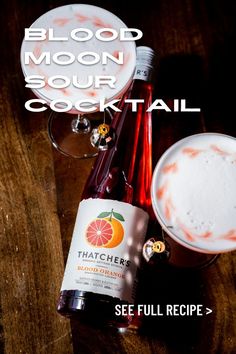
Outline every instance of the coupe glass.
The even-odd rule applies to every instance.
[[[236,250],[236,220],[235,216],[236,208],[235,202],[236,198],[235,182],[236,176],[236,138],[217,133],[203,133],[187,137],[172,145],[160,158],[153,173],[152,186],[152,204],[157,219],[168,237],[168,242],[170,246],[171,262],[178,265],[190,267],[210,264],[219,254]]]
[[[32,30],[45,29],[44,38],[29,40],[24,39],[21,48],[21,65],[25,77],[40,75],[44,86],[40,88],[30,86],[36,97],[44,101],[44,105],[53,108],[52,104],[57,100],[56,106],[61,112],[55,112],[55,108],[50,114],[48,129],[50,138],[53,146],[65,155],[80,158],[92,157],[96,155],[99,147],[94,141],[95,129],[102,123],[109,125],[112,118],[111,111],[99,112],[100,108],[99,103],[103,100],[108,103],[115,99],[120,99],[131,83],[135,67],[136,54],[134,41],[131,33],[127,32],[128,41],[120,41],[120,28],[128,28],[121,20],[109,11],[95,6],[79,4],[80,5],[68,5],[56,8],[44,14],[35,21],[30,28]],[[93,113],[81,111],[78,107],[78,101],[82,102],[92,109]],[[39,60],[37,65],[34,60],[42,57],[46,52],[50,62],[46,64],[46,59]],[[26,61],[27,52],[31,53],[28,62]],[[72,104],[67,110],[67,101]],[[108,77],[113,78],[109,81]]]

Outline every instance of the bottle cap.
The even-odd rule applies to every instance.
[[[134,75],[134,79],[137,79],[150,82],[152,81],[153,73],[153,69],[155,65],[156,60],[156,56],[154,51],[149,47],[143,46],[138,46],[137,49],[136,66],[136,70]]]
[[[140,46],[136,48],[137,52],[137,56],[136,61],[137,65],[140,64],[142,64],[151,68],[153,68],[155,65],[156,59],[156,55],[153,49],[149,47],[145,46]]]
[[[143,256],[147,263],[154,264],[158,264],[164,262],[165,262],[169,259],[170,255],[170,248],[167,242],[163,239],[162,241],[156,238],[157,237],[152,237],[146,241],[143,247]]]
[[[92,132],[90,139],[91,145],[94,147],[98,148],[98,150],[104,151],[113,146],[115,139],[115,133],[113,129],[108,125],[104,123],[102,124],[101,124],[96,128],[93,129]]]

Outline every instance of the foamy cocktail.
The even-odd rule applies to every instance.
[[[216,133],[204,133],[188,137],[179,141],[168,149],[161,157],[155,169],[152,184],[152,198],[153,206],[156,216],[162,227],[172,239],[188,249],[202,253],[215,254],[236,250],[236,138]]]
[[[131,33],[126,26],[118,17],[106,10],[95,6],[80,4],[74,4],[56,8],[44,14],[33,23],[29,30],[35,29],[35,35],[39,40],[24,39],[21,50],[21,63],[23,72],[26,77],[37,75],[42,77],[45,84],[40,88],[32,88],[33,92],[40,98],[49,103],[54,100],[58,100],[57,107],[65,107],[65,103],[59,103],[63,99],[72,102],[71,112],[80,110],[74,104],[79,100],[91,100],[98,102],[103,98],[107,102],[115,98],[120,98],[128,87],[132,79],[135,67],[136,54],[134,41]],[[36,29],[43,29],[44,39],[40,34]],[[34,36],[33,32],[27,36]],[[44,55],[43,60],[39,59]]]

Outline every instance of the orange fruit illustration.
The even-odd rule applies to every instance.
[[[113,248],[119,245],[123,239],[124,234],[124,230],[122,224],[117,220],[113,218],[97,218],[90,222],[87,228],[86,233],[86,239],[89,244],[94,247],[100,247]]]
[[[116,247],[122,242],[124,234],[124,229],[120,221],[119,221],[114,218],[111,219],[111,221],[109,221],[109,218],[104,219],[108,221],[111,223],[113,230],[113,236],[109,242],[104,247],[108,248],[112,248]]]

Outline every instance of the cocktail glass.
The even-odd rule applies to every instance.
[[[43,88],[31,88],[36,96],[52,108],[56,108],[60,112],[51,111],[48,128],[50,138],[53,144],[58,150],[66,155],[80,158],[91,157],[97,154],[97,146],[92,146],[90,137],[94,127],[101,123],[109,124],[112,118],[111,111],[105,109],[105,113],[100,111],[100,101],[107,103],[116,99],[120,99],[131,83],[135,67],[136,54],[134,41],[131,33],[127,31],[126,37],[131,40],[120,41],[120,30],[128,28],[120,19],[110,12],[104,9],[90,5],[78,4],[80,5],[68,5],[56,8],[42,15],[31,25],[31,29],[45,29],[45,38],[41,40],[23,40],[21,51],[21,65],[25,77],[40,75],[45,83]],[[46,58],[37,65],[31,57],[27,64],[25,54],[31,51],[37,60],[44,53],[50,57],[50,64],[46,64]],[[52,107],[56,99],[57,103]],[[111,77],[109,82],[107,77]],[[52,88],[52,84],[57,87]]]
[[[153,207],[155,214],[167,237],[170,248],[170,257],[169,262],[177,266],[192,267],[207,265],[213,261],[219,254],[231,251],[236,249],[236,139],[226,135],[215,133],[202,133],[185,138],[172,145],[160,158],[154,171],[151,190]]]

